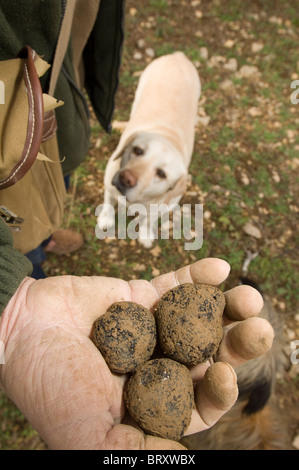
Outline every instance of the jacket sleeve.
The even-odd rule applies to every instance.
[[[32,263],[20,252],[13,248],[13,241],[10,229],[0,217],[0,316],[11,298],[14,294],[25,277],[30,275],[32,271]]]

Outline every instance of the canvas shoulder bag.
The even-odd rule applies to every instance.
[[[0,62],[0,215],[12,229],[15,248],[23,253],[27,253],[37,247],[41,242],[49,237],[62,224],[65,195],[65,186],[61,166],[56,134],[57,127],[54,109],[64,103],[53,98],[56,83],[69,40],[75,2],[68,2],[61,27],[55,53],[50,82],[49,94],[43,94],[39,80],[50,66],[29,46],[24,47],[17,58]]]

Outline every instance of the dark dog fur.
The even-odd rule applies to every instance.
[[[271,324],[275,332],[275,338],[271,349],[265,356],[252,360],[236,369],[239,389],[239,396],[236,404],[209,430],[184,438],[181,443],[191,450],[282,450],[289,449],[290,445],[288,441],[286,428],[276,407],[275,398],[275,387],[277,374],[286,369],[289,362],[284,352],[285,342],[283,335],[283,323],[267,297],[264,296],[264,307],[260,316],[267,319]],[[260,291],[259,287],[247,278],[241,278],[241,283],[251,285]]]

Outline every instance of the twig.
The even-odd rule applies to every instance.
[[[78,175],[76,171],[74,173],[73,181],[73,185],[71,199],[70,206],[67,219],[66,228],[68,228],[70,224],[71,217],[72,215],[75,198],[76,191],[78,179]]]
[[[248,271],[249,266],[252,260],[255,259],[258,254],[258,252],[253,253],[246,249],[246,253],[247,255],[244,262],[242,267],[242,271],[243,275],[246,275]]]

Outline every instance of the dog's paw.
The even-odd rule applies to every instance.
[[[104,208],[98,216],[97,219],[97,224],[96,229],[98,233],[106,236],[112,239],[115,235],[115,216],[110,213]]]
[[[149,228],[145,225],[141,224],[139,230],[138,242],[143,246],[143,247],[148,249],[152,247],[155,239],[154,234],[151,228]]]
[[[154,240],[149,238],[140,238],[139,236],[138,241],[144,248],[149,249],[153,246]]]

